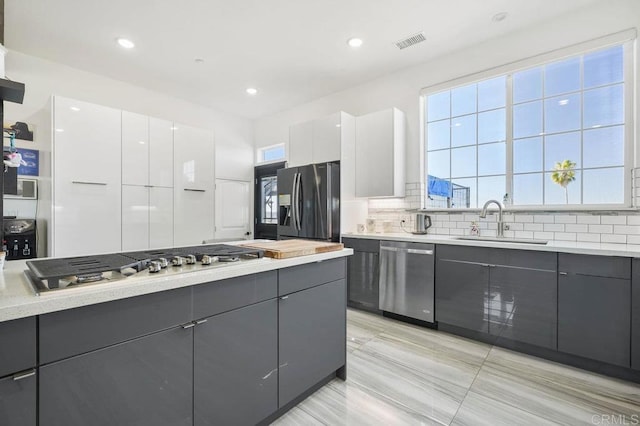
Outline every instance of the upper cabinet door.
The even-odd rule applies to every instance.
[[[355,154],[356,170],[356,197],[404,197],[405,193],[405,124],[404,113],[393,108],[361,116],[356,118],[356,150]]]
[[[122,185],[122,251],[145,250],[149,248],[149,188],[142,186],[138,186]]]
[[[121,161],[121,111],[116,109],[56,96],[54,100],[54,164],[56,180],[84,182],[91,183],[121,185],[121,169],[119,165]]]
[[[149,247],[153,249],[169,247],[173,246],[174,218],[173,189],[160,187],[151,187],[149,194]]]
[[[289,141],[288,167],[293,167],[310,164],[313,162],[313,122],[310,121],[290,126]]]
[[[122,183],[126,185],[149,185],[149,118],[144,115],[123,111],[122,114]]]
[[[319,163],[341,160],[341,113],[338,112],[323,118],[319,119],[313,121],[313,133],[312,156],[312,163]]]
[[[175,187],[180,189],[201,190],[206,190],[213,193],[215,175],[214,174],[214,139],[213,132],[178,124],[174,125],[174,162],[175,166],[174,170],[175,178],[174,183]]]
[[[173,123],[169,121],[155,118],[149,118],[149,184],[152,186],[169,187],[173,187],[174,183],[174,148]]]

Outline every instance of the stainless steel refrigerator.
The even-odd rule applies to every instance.
[[[330,162],[277,170],[278,202],[279,208],[277,234],[279,239],[300,238],[339,242],[340,234],[340,170],[339,162]]]

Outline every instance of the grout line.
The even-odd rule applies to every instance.
[[[491,345],[491,346],[479,367],[477,372],[473,380],[469,386],[456,411],[449,424],[450,425],[451,425],[457,416],[459,412],[459,411],[467,397],[477,379],[479,374],[484,366],[487,359],[491,352],[495,347],[495,345]]]

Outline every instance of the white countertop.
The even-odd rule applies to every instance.
[[[354,250],[344,248],[343,250],[279,260],[265,258],[222,264],[206,268],[185,265],[182,273],[176,275],[175,270],[170,274],[141,272],[131,277],[112,282],[102,282],[80,287],[68,288],[37,296],[24,274],[26,268],[26,261],[15,261],[5,262],[5,267],[0,277],[0,322],[99,303],[216,281],[310,263],[352,255]]]
[[[494,248],[501,248],[522,250],[545,251],[580,254],[591,255],[614,256],[629,257],[640,257],[640,245],[605,243],[550,241],[546,244],[539,244],[517,243],[509,242],[510,238],[506,238],[502,241],[460,240],[455,236],[428,234],[424,235],[417,235],[406,233],[347,233],[342,235],[343,238],[354,238],[384,240],[401,241],[425,243],[483,247]]]

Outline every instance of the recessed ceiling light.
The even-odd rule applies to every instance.
[[[341,127],[341,124],[336,124],[336,127],[339,128]]]
[[[246,89],[246,92],[250,95],[256,95],[258,91],[257,90],[256,88],[250,87]]]
[[[73,106],[69,108],[71,109],[71,110],[75,112],[81,111],[80,110],[80,108]]]
[[[135,47],[135,43],[130,40],[125,38],[119,38],[118,37],[117,42],[121,47],[128,49],[131,49]]]
[[[492,21],[495,22],[500,22],[506,19],[508,15],[508,13],[506,12],[501,12],[496,14],[492,17]]]
[[[145,141],[139,141],[139,145],[140,144],[144,145],[145,143]]]
[[[175,126],[173,126],[169,128],[171,129],[169,130],[178,130],[179,128]]]
[[[359,38],[351,38],[347,40],[347,44],[351,47],[353,48],[357,48],[361,46],[363,44],[363,40]]]

